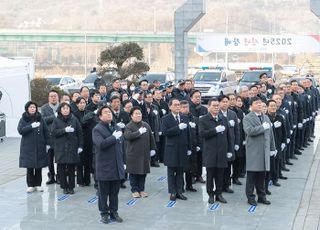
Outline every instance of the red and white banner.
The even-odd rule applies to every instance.
[[[242,52],[275,53],[297,53],[306,52],[315,53],[320,52],[320,42],[319,44],[320,36],[318,35],[290,35],[286,34],[282,35],[255,35],[251,34],[231,35],[223,35],[219,34],[217,35],[202,35],[197,38],[196,52],[201,53],[226,52]]]

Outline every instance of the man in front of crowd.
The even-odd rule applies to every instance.
[[[203,147],[202,151],[203,155],[203,166],[206,167],[207,174],[206,185],[206,189],[209,196],[208,204],[213,204],[215,200],[223,203],[227,203],[227,202],[222,195],[223,181],[224,173],[224,169],[228,166],[227,159],[232,157],[232,153],[234,146],[231,146],[230,139],[231,141],[229,124],[227,118],[220,114],[219,113],[219,101],[215,98],[211,98],[208,103],[208,113],[199,119],[199,133],[203,140]],[[215,191],[213,190],[215,186]]]
[[[169,101],[169,106],[171,113],[165,115],[162,119],[162,127],[163,135],[166,136],[166,140],[164,156],[164,163],[167,167],[168,189],[169,194],[170,192],[170,200],[174,202],[177,198],[183,200],[188,200],[183,194],[183,178],[184,168],[187,164],[187,156],[191,155],[191,142],[189,134],[188,127],[189,119],[184,115],[180,113],[180,101],[174,98]]]
[[[272,203],[266,199],[265,185],[265,181],[266,171],[270,171],[270,156],[276,155],[276,150],[275,146],[274,137],[271,127],[271,123],[267,115],[262,113],[262,100],[258,97],[252,97],[251,100],[251,112],[243,118],[243,127],[246,134],[246,164],[247,170],[246,193],[247,198],[250,205],[258,205],[255,199],[254,190],[255,187],[258,197],[258,202],[268,205]]]

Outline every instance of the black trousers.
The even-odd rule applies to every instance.
[[[131,190],[132,193],[137,192],[143,192],[145,189],[145,184],[146,174],[129,174],[129,178],[130,182]]]
[[[191,188],[192,186],[192,179],[194,174],[191,172],[185,172],[185,178],[186,184],[186,188]]]
[[[233,161],[229,161],[228,164],[227,168],[224,169],[223,182],[223,189],[224,189],[228,188],[231,184],[231,168],[233,165]]]
[[[31,168],[27,168],[27,172],[26,177],[27,185],[28,187],[32,187],[41,186],[42,180],[42,168],[37,169]]]
[[[48,152],[49,157],[48,158],[48,162],[49,160],[48,165],[49,172],[48,175],[49,179],[54,179],[55,174],[54,161],[54,149],[52,148],[50,148]]]
[[[247,171],[246,188],[246,195],[248,199],[248,200],[253,199],[255,199],[254,190],[255,188],[256,190],[256,191],[258,198],[263,199],[265,199],[266,195],[265,190],[265,179],[266,173],[265,171],[261,172],[259,172]]]
[[[184,183],[183,178],[184,168],[182,167],[167,167],[168,188],[168,192],[171,194],[175,194],[179,193],[179,194],[183,193],[183,189]]]
[[[99,196],[98,203],[99,210],[101,215],[105,215],[111,213],[116,213],[118,210],[118,196],[120,188],[120,180],[117,180],[113,181],[98,181],[98,192]]]
[[[165,141],[166,143],[165,138],[165,137],[166,136],[162,135],[160,137],[160,143],[159,141],[160,145],[160,148],[158,148],[159,156],[159,162],[163,163],[164,159],[164,151]]]
[[[75,164],[58,164],[59,177],[60,181],[60,187],[63,189],[71,189],[75,188]]]
[[[289,157],[292,158],[294,155],[296,148],[295,148],[296,146],[295,141],[296,143],[295,139],[296,141],[296,135],[297,129],[293,129],[293,134],[291,136],[290,141],[291,139],[290,146],[290,153]]]
[[[206,182],[206,189],[208,194],[211,195],[221,195],[222,193],[223,182],[224,172],[224,168],[206,168],[207,175]],[[214,183],[215,185],[215,191],[214,188]]]
[[[88,152],[82,152],[80,155],[80,162],[77,166],[77,184],[82,185],[90,185],[91,180],[90,179],[92,170],[93,172],[92,166],[93,154]]]
[[[268,190],[270,180],[275,181],[276,181],[275,174],[276,176],[275,161],[275,157],[273,156],[271,157],[270,158],[270,171],[266,171],[265,182],[265,191]]]
[[[202,176],[203,171],[201,170],[203,170],[202,157],[202,152],[200,149],[200,151],[196,153],[196,173],[195,177],[197,177],[197,178]]]

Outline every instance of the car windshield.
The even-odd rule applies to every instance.
[[[45,79],[51,83],[51,84],[55,85],[59,85],[61,78],[57,78],[59,77],[55,78],[47,78]]]
[[[221,72],[197,72],[194,77],[193,80],[196,81],[219,81],[221,76]]]
[[[148,80],[149,83],[151,83],[156,80],[157,80],[161,83],[165,83],[166,81],[166,74],[155,74],[149,73],[151,74],[147,74],[141,77],[140,80]]]
[[[268,77],[271,77],[272,76],[271,71],[247,71],[249,72],[244,72],[243,77],[242,75],[241,81],[248,82],[258,82],[260,81],[259,77],[262,73],[266,73]]]

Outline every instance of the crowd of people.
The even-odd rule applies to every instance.
[[[101,80],[95,82],[96,89],[91,94],[88,87],[83,87],[76,93],[60,95],[54,89],[48,93],[48,103],[42,106],[39,113],[37,104],[31,101],[26,103],[24,112],[18,126],[18,131],[22,135],[19,166],[27,169],[27,192],[42,191],[42,168],[49,167],[47,186],[58,182],[64,194],[73,194],[77,183],[79,187],[89,186],[93,183],[99,197],[98,204],[102,223],[108,223],[112,221],[123,222],[122,218],[118,215],[118,195],[121,188],[126,188],[126,181],[129,180],[133,198],[148,198],[145,185],[146,177],[151,171],[149,167],[164,167],[159,165],[163,162],[167,169],[168,192],[170,200],[186,200],[185,191],[198,192],[192,185],[198,183],[206,183],[206,189],[209,196],[208,203],[220,202],[227,203],[222,193],[234,193],[230,184],[242,185],[239,179],[246,177],[245,191],[249,204],[254,205],[258,203],[271,204],[266,195],[271,195],[269,188],[270,181],[275,186],[280,186],[280,180],[288,179],[283,172],[291,170],[287,167],[313,142],[315,121],[320,102],[320,96],[318,90],[312,86],[311,80],[307,78],[298,82],[294,80],[289,83],[281,83],[276,86],[266,75],[262,74],[259,82],[249,87],[242,86],[238,94],[221,95],[210,99],[206,105],[201,104],[201,92],[193,88],[193,81],[189,79],[178,81],[176,88],[172,82],[168,82],[163,86],[157,81],[150,83],[146,80],[141,80],[138,87],[133,85],[122,90],[119,79],[114,79],[110,88]],[[206,170],[206,181],[203,177],[203,166]]]

